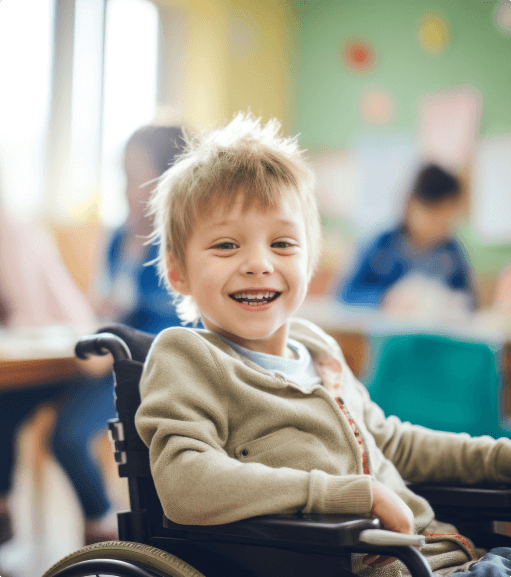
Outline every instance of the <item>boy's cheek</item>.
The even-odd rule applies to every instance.
[[[215,306],[214,305],[214,298],[213,291],[208,289],[206,285],[205,290],[203,296],[203,304],[209,307]]]

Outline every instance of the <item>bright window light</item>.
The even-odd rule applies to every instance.
[[[61,211],[68,214],[74,212],[79,208],[85,209],[89,204],[97,202],[99,181],[100,161],[99,153],[100,139],[100,127],[102,64],[102,36],[104,0],[75,0],[75,16],[73,62],[71,137],[71,153],[69,177],[66,198],[62,200],[68,206],[62,206]]]
[[[152,122],[156,109],[157,65],[158,12],[154,4],[146,0],[109,0],[107,4],[105,50],[105,75],[103,121],[101,197],[101,218],[106,225],[115,226],[120,225],[127,215],[127,206],[124,196],[123,153],[126,142],[133,132],[140,127]]]
[[[50,98],[53,49],[53,25],[54,11],[53,0],[29,0],[28,2],[12,1],[0,2],[0,78],[3,86],[0,92],[0,187],[4,204],[18,216],[28,219],[34,218],[40,212],[44,202],[45,162],[45,151]]]

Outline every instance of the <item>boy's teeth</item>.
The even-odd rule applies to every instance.
[[[234,294],[234,298],[239,301],[245,301],[249,304],[257,304],[257,301],[260,301],[264,299],[271,299],[278,293],[271,291],[265,291],[267,292],[253,293],[242,292],[235,295]]]
[[[273,297],[276,293],[274,292],[258,293],[256,294],[252,293],[248,293],[242,292],[244,293],[238,293],[235,298],[252,299],[260,299]]]

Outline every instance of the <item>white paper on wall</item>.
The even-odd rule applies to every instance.
[[[394,223],[401,218],[405,199],[413,183],[416,173],[421,165],[417,145],[412,138],[406,135],[396,135],[394,136],[371,137],[360,140],[354,147],[355,167],[355,200],[352,212],[353,221],[362,234],[370,234]]]
[[[353,154],[349,151],[337,149],[311,153],[309,157],[316,175],[317,183],[316,187],[318,202],[321,208],[328,217],[346,218],[350,215],[355,199],[355,168]]]
[[[419,100],[418,111],[419,137],[422,155],[426,161],[438,163],[447,169],[456,172],[465,165],[473,153],[480,124],[482,108],[482,97],[478,89],[471,85],[467,85],[429,93]]]
[[[507,136],[491,137],[481,139],[476,149],[472,183],[471,215],[474,229],[483,241],[490,243],[511,243],[511,135]]]

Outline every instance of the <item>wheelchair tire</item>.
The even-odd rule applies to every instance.
[[[135,565],[152,569],[170,577],[205,577],[204,575],[185,562],[173,555],[164,551],[144,544],[120,541],[109,541],[92,544],[70,554],[59,561],[46,571],[42,577],[53,577],[66,568],[83,561],[99,559],[111,559],[129,562]]]

